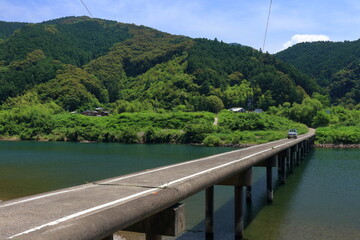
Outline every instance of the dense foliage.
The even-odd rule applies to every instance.
[[[356,41],[334,42],[324,42],[304,43],[298,44],[294,46],[276,54],[276,56],[284,61],[293,65],[298,69],[315,79],[326,91],[330,95],[332,103],[345,105],[351,107],[360,103],[360,39]]]
[[[182,36],[175,36],[146,27],[84,17],[68,17],[36,24],[8,25],[14,27],[20,27],[11,34],[4,34],[4,40],[0,42],[0,103],[11,97],[15,97],[29,91],[38,93],[44,101],[54,100],[58,105],[67,110],[82,109],[98,105],[118,106],[118,102],[126,103],[137,102],[153,106],[149,108],[178,109],[189,111],[205,111],[218,112],[225,108],[241,106],[250,109],[261,108],[265,109],[275,104],[281,104],[285,102],[301,102],[307,95],[320,90],[313,80],[268,54],[264,54],[249,47],[204,39],[192,39]],[[65,99],[64,94],[69,94],[71,99]]]
[[[349,110],[344,108],[340,106],[334,107],[324,106],[320,101],[316,99],[306,98],[301,104],[293,103],[294,104],[286,103],[277,107],[271,107],[268,112],[271,114],[275,114],[277,115],[286,117],[294,121],[301,122],[309,126],[314,127],[322,127],[332,125],[351,126],[360,125],[360,110]],[[360,105],[356,106],[360,108]]]
[[[4,139],[43,140],[56,141],[87,141],[133,143],[205,143],[206,145],[237,144],[255,143],[284,138],[289,128],[298,128],[302,134],[308,130],[304,125],[296,123],[284,118],[265,114],[245,113],[240,114],[227,111],[223,111],[218,115],[219,125],[214,125],[215,114],[208,112],[165,112],[157,113],[152,111],[114,114],[108,117],[93,117],[65,112],[56,103],[52,102],[41,104],[38,94],[28,94],[19,98],[9,99],[0,112],[0,136]]]
[[[316,142],[320,144],[351,144],[355,143],[359,144],[360,142],[360,125],[356,126],[352,126],[348,127],[344,126],[336,126],[320,128],[316,129]]]
[[[38,24],[27,24],[18,30],[0,45],[0,59],[8,63],[21,60],[29,53],[34,51],[40,49],[49,57],[60,61],[64,63],[80,66],[84,65],[92,59],[107,52],[110,47],[115,43],[131,37],[128,31],[128,25],[122,24],[112,21],[105,21],[98,19],[90,20],[84,16],[80,18],[65,18]]]
[[[285,103],[277,107],[270,107],[268,113],[285,117],[308,125],[316,128],[316,142],[321,143],[340,144],[338,143],[346,144],[350,143],[359,144],[360,142],[359,136],[360,126],[360,105],[358,105],[352,110],[348,110],[341,106],[332,107],[322,104],[327,102],[325,96],[314,96],[319,99],[306,98],[301,104],[293,103],[295,104]],[[323,100],[323,103],[319,100],[317,99]]]
[[[0,21],[0,42],[3,39],[7,38],[12,35],[15,31],[16,30],[21,28],[25,26],[26,24],[27,23],[9,22]]]
[[[297,123],[285,118],[274,115],[270,115],[265,113],[257,114],[259,113],[236,113],[227,111],[223,111],[218,115],[219,119],[219,124],[215,131],[208,135],[203,141],[205,145],[216,146],[230,144],[230,145],[237,144],[248,144],[263,143],[280,139],[287,137],[288,130],[293,128],[298,129],[299,133],[303,134],[308,132],[308,128],[304,124]]]
[[[237,106],[233,104],[239,104],[250,108],[259,107],[266,108],[271,105],[282,103],[286,101],[295,102],[300,102],[306,95],[304,88],[309,95],[318,90],[316,83],[311,79],[279,61],[274,57],[268,54],[264,54],[251,48],[237,45],[231,45],[216,41],[209,41],[205,39],[197,39],[195,45],[189,52],[189,60],[187,72],[195,76],[194,82],[200,86],[200,92],[204,94],[211,94],[214,90],[219,89],[223,92],[217,95],[224,101],[226,107]],[[287,86],[285,89],[281,86]]]

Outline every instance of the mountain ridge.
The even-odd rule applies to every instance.
[[[360,39],[355,41],[333,42],[324,42],[302,43],[293,46],[283,51],[276,54],[275,56],[286,62],[295,66],[296,68],[317,80],[318,84],[327,91],[334,104],[351,105],[355,105],[360,103],[360,75],[359,71],[360,67]]]
[[[63,108],[71,110],[88,108],[100,105],[118,106],[119,102],[146,102],[156,108],[173,109],[180,106],[189,111],[210,110],[241,106],[251,109],[258,108],[266,109],[270,106],[290,102],[301,102],[305,97],[321,90],[314,80],[293,67],[282,62],[273,56],[242,45],[227,44],[216,40],[196,39],[162,32],[148,27],[121,23],[114,21],[84,17],[66,17],[35,24],[25,24],[0,42],[0,102],[4,102],[10,97],[17,97],[29,91],[37,93],[42,101],[54,101]],[[67,86],[79,86],[77,92]]]

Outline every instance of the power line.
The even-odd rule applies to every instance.
[[[84,0],[80,0],[81,2],[88,12],[90,15],[92,19],[93,17],[93,16],[90,11],[87,7],[83,1]]]
[[[267,22],[266,26],[264,39],[263,44],[262,50],[264,51],[265,47],[266,40],[267,36],[268,27],[270,18],[272,3],[272,0],[270,0],[270,2],[268,14]]]

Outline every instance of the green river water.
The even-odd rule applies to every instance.
[[[288,178],[286,185],[278,186],[275,191],[273,205],[266,204],[265,193],[265,168],[254,168],[253,202],[245,205],[245,238],[253,240],[263,239],[274,240],[300,239],[304,240],[319,239],[335,240],[342,239],[360,240],[360,149],[315,149],[309,156]],[[0,200],[6,200],[72,186],[142,170],[198,158],[232,150],[231,148],[211,148],[183,145],[153,145],[137,144],[133,145],[110,143],[78,143],[56,142],[8,142],[2,141],[0,145]],[[233,204],[233,189],[229,187],[215,186],[215,239],[233,239]],[[187,216],[187,232],[177,239],[204,239],[204,193],[200,192],[185,201]],[[274,184],[277,184],[277,172],[274,168]]]

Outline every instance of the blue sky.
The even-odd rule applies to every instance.
[[[212,39],[216,38],[229,43],[235,42],[258,49],[262,48],[264,37],[267,17],[270,0],[127,0],[83,0],[94,17],[147,26],[152,27],[165,32],[193,37],[202,37]],[[356,40],[360,38],[360,0],[273,0],[269,26],[265,47],[265,51],[274,53],[299,42],[306,41],[329,40],[333,41]],[[89,15],[80,0],[0,0],[0,21],[40,22],[61,17]]]

